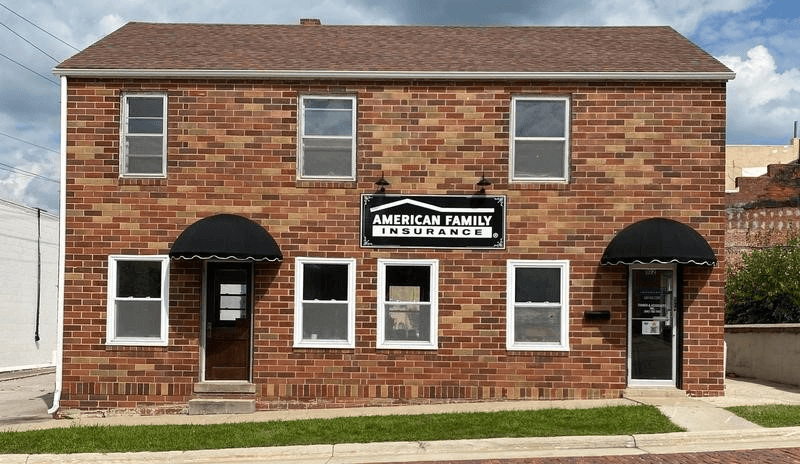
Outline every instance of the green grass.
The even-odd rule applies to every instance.
[[[409,416],[376,416],[327,419],[208,425],[114,426],[86,426],[19,432],[0,432],[0,454],[54,454],[189,450],[259,447],[295,445],[383,442],[394,441],[423,441],[509,437],[533,437],[648,434],[682,431],[652,406],[615,406],[590,409],[557,409],[480,413],[417,415]]]
[[[742,406],[726,408],[729,411],[751,422],[764,427],[785,427],[800,426],[800,406],[790,405],[759,405],[755,406]]]

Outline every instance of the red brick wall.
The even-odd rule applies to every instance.
[[[766,176],[737,178],[738,192],[726,194],[727,227],[726,248],[727,264],[730,269],[738,269],[742,263],[742,256],[753,251],[787,244],[790,240],[800,237],[800,210],[797,206],[800,202],[800,167],[796,164],[774,164],[769,166]]]
[[[693,395],[722,394],[725,83],[654,83],[365,82],[151,81],[70,79],[68,93],[68,152],[64,372],[63,408],[108,408],[187,401],[199,376],[200,263],[180,261],[171,262],[169,346],[161,348],[109,347],[105,345],[107,257],[111,254],[165,254],[181,231],[200,218],[223,212],[243,215],[265,226],[285,254],[282,264],[256,264],[253,373],[261,409],[282,402],[338,402],[429,401],[447,399],[616,397],[626,385],[627,272],[625,266],[599,266],[600,257],[614,234],[630,223],[654,216],[667,216],[692,226],[708,240],[722,263],[713,269],[685,266],[683,385]],[[382,172],[390,183],[387,194],[473,194],[483,173],[492,183],[486,193],[507,195],[507,246],[505,250],[363,249],[359,247],[359,195],[372,193]],[[505,347],[505,272],[508,259],[570,259],[570,352],[508,352]],[[295,256],[357,258],[356,349],[292,349],[294,265]],[[439,260],[439,349],[435,351],[376,350],[376,290],[377,258],[434,258]],[[566,184],[509,184],[508,179],[510,98],[516,94],[569,95],[572,101],[571,180]],[[296,180],[297,93],[355,93],[358,97],[358,157],[356,182],[312,182]],[[120,94],[136,90],[168,91],[168,175],[166,179],[120,179],[118,170]],[[611,310],[611,321],[583,320],[585,310]]]

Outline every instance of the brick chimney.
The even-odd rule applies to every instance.
[[[320,19],[312,18],[301,18],[300,21],[300,25],[307,26],[321,25],[321,21]]]

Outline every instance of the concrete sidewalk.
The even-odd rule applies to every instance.
[[[681,433],[596,437],[515,438],[429,442],[320,445],[156,453],[87,454],[65,455],[0,455],[0,463],[98,463],[102,462],[143,463],[155,460],[176,463],[238,463],[249,462],[314,463],[359,463],[523,458],[569,456],[596,456],[683,453],[687,452],[800,447],[800,427],[765,429],[737,417],[720,408],[731,406],[754,404],[800,404],[800,389],[750,381],[729,379],[725,382],[727,396],[718,398],[688,398],[684,396],[630,395],[626,398],[610,400],[525,401],[307,410],[268,411],[251,414],[194,416],[184,415],[90,417],[56,420],[44,418],[38,413],[28,413],[20,420],[9,419],[4,412],[0,412],[0,431],[17,431],[83,425],[207,424],[356,416],[539,409],[554,408],[588,408],[612,405],[630,405],[642,403],[655,405],[676,424],[688,430]],[[29,384],[30,379],[0,381],[0,411],[6,410],[9,391],[21,391],[10,387],[13,383]],[[30,392],[41,401],[41,391],[31,387]],[[48,381],[46,374],[37,379],[40,384]],[[45,413],[49,405],[41,404]]]

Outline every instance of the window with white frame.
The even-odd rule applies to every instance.
[[[295,312],[294,347],[351,348],[355,346],[355,281],[356,263],[354,259],[331,259],[298,257],[295,261]]]
[[[565,351],[569,350],[568,337],[569,299],[568,291],[569,279],[569,262],[561,260],[555,261],[534,261],[512,260],[507,263],[507,349],[512,350],[534,350]]]
[[[163,346],[167,345],[168,311],[168,279],[169,257],[161,255],[153,256],[109,256],[108,264],[107,343],[111,345],[146,345]]]
[[[356,96],[300,96],[299,125],[300,135],[298,165],[298,176],[303,179],[355,180],[356,150]]]
[[[400,260],[378,259],[378,309],[377,348],[417,349],[437,349],[438,287],[438,260]]]
[[[512,100],[510,154],[511,165],[510,169],[512,181],[567,181],[569,174],[569,97],[514,97]]]
[[[145,93],[147,94],[127,94],[123,96],[121,124],[120,172],[122,176],[155,177],[162,177],[166,175],[166,149],[167,141],[166,132],[167,96],[162,94]]]

